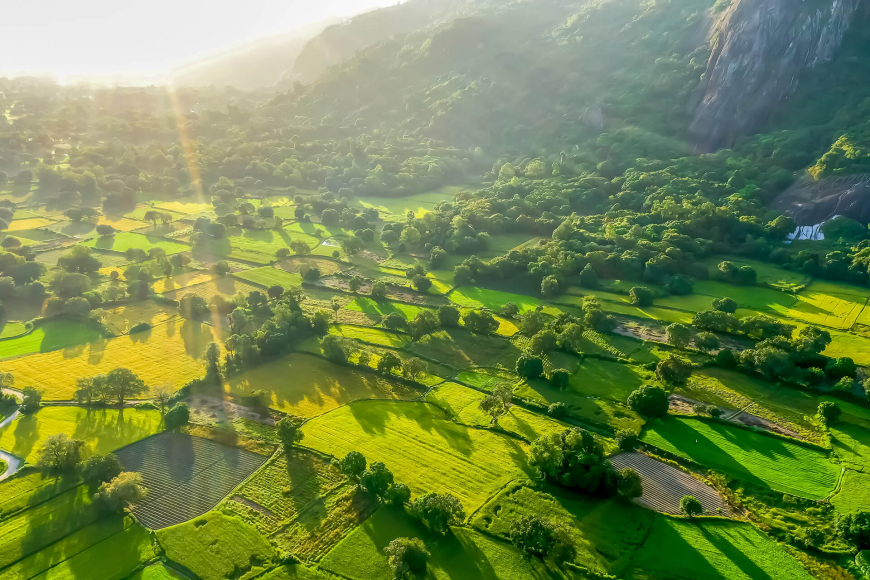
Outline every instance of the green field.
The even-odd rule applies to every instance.
[[[397,481],[406,483],[415,495],[431,492],[450,492],[457,496],[469,512],[482,503],[492,493],[510,480],[531,475],[532,471],[526,463],[526,446],[516,440],[487,431],[469,428],[452,422],[434,406],[423,403],[373,401],[361,401],[340,408],[306,423],[304,427],[305,445],[318,451],[341,457],[353,450],[362,452],[370,461],[382,461],[394,472]]]
[[[386,221],[404,221],[408,211],[413,211],[418,218],[434,210],[435,205],[441,201],[452,201],[454,194],[467,188],[462,186],[445,186],[434,191],[401,197],[386,197],[368,196],[356,198],[353,203],[361,207],[371,207],[386,214],[380,217]]]
[[[276,267],[266,266],[267,267],[254,268],[249,270],[245,270],[235,273],[234,276],[251,283],[259,285],[267,288],[276,285],[281,286],[286,289],[301,286],[302,280],[301,276]]]
[[[27,335],[0,341],[0,358],[5,358],[40,352],[47,352],[71,347],[100,340],[103,336],[98,330],[86,324],[70,320],[51,320],[37,327]],[[4,333],[12,325],[7,324]]]
[[[407,350],[419,356],[436,359],[443,364],[459,369],[469,367],[485,367],[494,366],[499,363],[512,368],[521,353],[518,347],[506,339],[489,336],[482,336],[460,329],[446,329],[423,337],[410,345]]]
[[[743,257],[718,256],[703,261],[713,275],[716,271],[719,263],[723,261],[731,261],[735,267],[751,266],[757,272],[757,284],[767,284],[779,290],[790,291],[809,283],[809,277],[801,272],[783,269],[771,263],[748,259]]]
[[[330,326],[329,333],[370,343],[381,346],[396,348],[402,348],[408,345],[410,338],[408,335],[368,327],[343,324]]]
[[[20,322],[6,322],[2,327],[2,331],[0,331],[0,339],[4,339],[18,336],[26,332],[26,328],[24,324]]]
[[[536,298],[529,296],[470,286],[463,286],[454,289],[448,296],[450,301],[461,307],[472,308],[486,308],[495,313],[499,312],[504,304],[511,302],[518,306],[521,315],[534,310],[539,306],[544,306],[544,312],[551,314],[558,314],[558,310]]]
[[[357,297],[344,307],[349,310],[364,313],[372,322],[379,322],[381,317],[396,312],[400,314],[407,320],[411,320],[415,318],[417,314],[423,310],[430,310],[418,306],[383,300],[376,301],[369,297]]]
[[[844,330],[848,330],[858,319],[867,302],[867,296],[858,296],[847,294],[821,292],[814,289],[813,284],[798,294],[798,301],[784,312],[784,316],[809,324],[824,326]]]
[[[398,537],[417,537],[427,542],[431,556],[428,562],[425,578],[433,580],[516,580],[532,578],[567,578],[555,566],[549,567],[535,558],[528,558],[507,542],[501,542],[472,530],[456,528],[442,538],[431,538],[427,529],[401,509],[391,508],[382,508],[354,531],[326,556],[321,563],[323,568],[356,580],[392,580],[394,576],[388,565],[383,550],[389,542]]]
[[[812,576],[784,549],[752,525],[743,523],[709,520],[692,522],[659,516],[647,541],[631,561],[631,569],[626,576],[629,580],[668,578],[690,578],[697,580],[810,580]]]
[[[839,489],[830,500],[831,504],[835,507],[838,512],[842,514],[848,514],[866,511],[870,503],[870,474],[855,471],[851,470],[847,470],[844,474]]]
[[[83,440],[93,453],[106,453],[142,439],[162,430],[162,418],[157,410],[149,410],[125,409],[121,411],[114,409],[87,409],[69,406],[45,407],[32,415],[22,415],[0,430],[0,449],[26,459],[30,463],[36,462],[42,445],[52,435],[59,433],[67,434],[71,438]]]
[[[236,518],[232,518],[217,512],[211,512],[190,522],[170,527],[157,532],[157,539],[164,550],[168,559],[181,565],[193,572],[201,580],[247,579],[259,575],[270,567],[275,556],[274,550],[270,545],[255,529]]]
[[[182,580],[184,577],[162,564],[157,563],[145,568],[128,578],[128,580]]]
[[[174,254],[190,250],[189,246],[170,241],[162,237],[128,232],[121,232],[109,237],[98,237],[82,243],[82,245],[102,250],[108,250],[123,253],[130,249],[141,249],[147,252],[153,248],[159,248],[165,251],[167,255]]]
[[[645,383],[655,382],[655,377],[653,373],[635,365],[617,363],[587,357],[580,365],[578,370],[571,376],[568,389],[578,394],[609,399],[616,402],[623,403],[631,393]]]
[[[840,469],[829,461],[823,452],[768,435],[722,424],[695,419],[670,417],[664,420],[658,420],[649,425],[641,437],[644,442],[686,458],[704,466],[763,487],[811,499],[822,499],[831,494],[835,488]]]

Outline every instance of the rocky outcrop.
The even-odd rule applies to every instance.
[[[732,145],[737,137],[751,133],[763,123],[777,104],[794,91],[803,71],[832,59],[846,32],[855,20],[862,3],[870,0],[733,0],[732,6],[726,9],[714,24],[711,35],[712,51],[705,74],[690,105],[690,112],[694,114],[690,133],[699,151],[705,152]]]

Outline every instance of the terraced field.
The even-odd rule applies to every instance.
[[[642,476],[643,495],[633,500],[640,505],[666,514],[681,515],[680,500],[687,495],[693,495],[700,501],[706,515],[728,515],[731,511],[716,490],[681,470],[640,453],[622,453],[610,458],[615,469],[632,468]]]
[[[267,457],[245,450],[226,446],[211,440],[173,432],[165,432],[119,450],[116,454],[126,470],[142,473],[143,482],[149,493],[145,500],[135,507],[134,513],[139,521],[150,529],[161,529],[190,520],[211,510],[235,487],[265,463]]]

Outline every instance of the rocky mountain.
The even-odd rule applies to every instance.
[[[867,14],[861,4],[870,4],[865,0],[734,0],[732,4],[720,14],[711,31],[712,50],[704,77],[689,105],[693,118],[688,130],[699,151],[711,151],[732,145],[737,137],[751,133],[760,127],[779,103],[794,92],[804,71],[830,61],[840,46],[847,31],[860,19],[863,24]]]

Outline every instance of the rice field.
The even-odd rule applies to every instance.
[[[229,380],[223,388],[234,395],[246,396],[257,390],[264,390],[269,398],[268,407],[298,416],[313,417],[360,399],[408,399],[418,397],[420,392],[372,373],[358,372],[351,368],[335,365],[321,358],[299,353],[295,353],[251,369]]]
[[[172,388],[179,388],[191,379],[201,377],[204,371],[203,355],[209,342],[218,341],[219,337],[211,326],[187,320],[170,319],[166,323],[136,334],[97,341],[62,350],[29,355],[4,362],[3,371],[13,373],[17,385],[30,385],[42,390],[44,400],[71,400],[77,388],[76,377],[89,377],[108,372],[119,367],[125,367],[137,374],[149,387],[166,386]]]
[[[234,276],[247,282],[267,288],[276,285],[281,286],[285,289],[296,286],[301,286],[302,278],[300,275],[286,271],[280,268],[268,266],[241,271],[234,274]]]
[[[66,349],[102,339],[102,333],[87,324],[71,320],[51,320],[33,329],[29,334],[6,340],[0,340],[0,358],[5,358],[35,353],[44,353],[61,349]]]
[[[121,449],[116,453],[125,470],[142,473],[144,485],[152,492],[135,508],[134,513],[141,523],[151,529],[161,529],[190,520],[208,512],[235,487],[263,465],[267,457],[242,449],[227,446],[212,440],[175,432],[167,431]]]
[[[781,546],[750,524],[744,523],[709,520],[693,522],[661,516],[656,521],[649,538],[631,561],[631,568],[624,577],[631,580],[666,577],[689,578],[696,580],[758,580],[767,578],[781,580],[811,580],[812,576]]]
[[[82,245],[106,251],[111,251],[123,253],[130,249],[141,249],[147,252],[153,248],[159,248],[165,251],[167,255],[175,254],[190,250],[189,246],[168,240],[162,237],[130,232],[121,232],[109,237],[98,237],[81,243]]]
[[[54,434],[63,433],[72,438],[82,440],[88,445],[90,452],[104,454],[145,438],[163,429],[162,419],[158,411],[152,410],[125,409],[121,411],[117,409],[89,409],[71,406],[47,406],[32,414],[22,414],[9,424],[0,430],[0,449],[23,458],[29,463],[36,463],[42,446],[47,439]]]
[[[526,446],[511,438],[482,430],[469,428],[452,422],[437,407],[424,403],[376,401],[359,401],[308,421],[303,427],[306,447],[341,458],[353,449],[364,454],[370,462],[383,461],[395,474],[396,480],[406,483],[415,495],[430,492],[450,492],[457,496],[469,512],[485,501],[490,494],[512,479],[531,475],[532,471],[526,462]]]
[[[709,468],[762,487],[811,499],[823,499],[835,490],[840,468],[829,461],[824,452],[769,435],[723,424],[688,418],[670,417],[664,420],[657,420],[648,426],[642,436],[642,441],[688,459]]]

